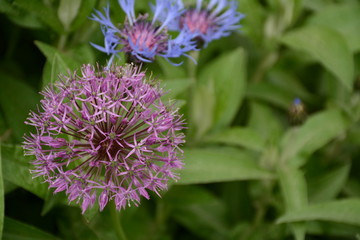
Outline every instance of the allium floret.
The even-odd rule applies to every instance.
[[[177,180],[179,177],[175,170],[182,168],[182,151],[179,146],[184,142],[184,135],[179,131],[183,128],[184,122],[176,109],[164,104],[160,98],[163,94],[157,83],[148,79],[137,67],[128,64],[124,67],[116,66],[100,69],[88,65],[82,67],[81,75],[75,73],[68,77],[62,76],[61,80],[53,86],[49,87],[42,92],[44,98],[41,102],[41,110],[31,113],[26,123],[35,127],[37,131],[25,137],[24,147],[26,155],[34,155],[35,159],[32,163],[35,167],[31,171],[34,177],[43,177],[45,181],[49,183],[49,188],[55,188],[54,193],[65,191],[70,202],[75,201],[80,204],[83,212],[97,201],[101,211],[109,201],[113,200],[118,210],[132,203],[138,206],[141,196],[149,199],[149,190],[159,194],[159,191],[167,188],[167,184],[170,179]]]
[[[157,0],[153,8],[154,13],[151,21],[148,14],[140,15],[136,18],[134,10],[134,0],[119,0],[120,5],[127,17],[125,23],[121,26],[117,26],[113,24],[110,18],[110,10],[109,6],[104,8],[105,15],[97,9],[90,19],[100,23],[102,31],[104,35],[104,47],[95,44],[91,44],[99,50],[111,55],[109,63],[110,65],[115,55],[122,51],[130,56],[135,57],[135,59],[145,62],[152,62],[156,56],[160,56],[166,59],[173,58],[177,58],[183,55],[187,56],[186,52],[196,49],[195,43],[190,35],[186,34],[182,31],[173,39],[168,33],[167,27],[170,22],[179,17],[182,12],[181,6],[174,0]],[[160,15],[162,20],[160,23]]]
[[[210,0],[206,7],[203,0],[197,0],[195,7],[187,8],[182,14],[169,24],[171,30],[185,31],[188,35],[192,35],[192,38],[198,40],[206,45],[210,42],[217,39],[230,35],[232,31],[239,29],[242,25],[239,25],[240,20],[244,18],[244,15],[237,11],[238,3],[234,0]],[[179,4],[180,8],[183,8],[183,3],[179,0]]]

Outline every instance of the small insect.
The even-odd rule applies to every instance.
[[[288,113],[289,117],[289,121],[291,125],[298,125],[303,123],[307,116],[305,106],[299,98],[295,98],[293,102],[289,109]]]

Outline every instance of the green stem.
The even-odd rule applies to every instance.
[[[61,35],[60,36],[60,37],[58,41],[57,48],[57,49],[61,51],[64,50],[67,40],[68,36],[67,34],[63,34]]]
[[[125,234],[121,223],[121,219],[120,212],[117,211],[114,203],[113,203],[110,210],[111,217],[116,233],[118,239],[121,240],[127,240],[127,238]]]
[[[196,73],[198,60],[199,56],[199,51],[192,51],[188,54],[197,62],[195,64],[192,59],[188,59],[187,65],[188,73],[189,77],[192,78],[193,81],[195,81],[196,77]]]
[[[270,200],[268,200],[272,198],[272,192],[275,185],[275,181],[264,181],[263,184],[264,189],[264,194],[262,198],[255,204],[256,212],[252,224],[239,239],[242,240],[246,240],[251,238],[258,230],[258,229],[262,227],[267,212],[270,204]]]
[[[191,84],[189,88],[188,95],[188,109],[189,113],[188,114],[189,118],[188,125],[187,139],[187,143],[189,146],[192,145],[195,139],[196,132],[195,127],[194,121],[190,118],[194,115],[192,114],[193,108],[194,96],[196,92],[197,83],[196,82],[196,77],[197,63],[194,63],[192,59],[187,59],[187,70],[188,76],[191,80]],[[188,54],[197,62],[198,62],[199,55],[199,51],[192,51]]]
[[[252,79],[252,82],[256,82],[254,83],[260,82],[262,81],[267,71],[274,65],[278,58],[278,56],[277,52],[271,52],[267,54],[266,54],[258,66]]]

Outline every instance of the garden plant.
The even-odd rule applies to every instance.
[[[172,239],[239,240],[360,240],[360,2],[356,0],[6,0],[0,0],[0,238],[7,240],[30,239],[113,240],[168,240]]]

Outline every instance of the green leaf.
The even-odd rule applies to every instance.
[[[324,238],[329,239],[351,239],[360,232],[360,227],[356,226],[339,223],[331,222],[325,222],[314,221],[310,222],[307,222],[307,233],[313,235],[323,235]]]
[[[307,121],[302,126],[298,128],[294,128],[286,133],[283,138],[281,143],[282,155],[281,157],[282,161],[288,161],[294,158],[298,155],[304,156],[308,156],[312,153],[326,144],[331,140],[342,134],[346,129],[347,122],[340,111],[335,109],[333,110],[327,110],[309,117]]]
[[[0,146],[0,239],[2,239],[3,232],[4,218],[4,186],[2,170],[2,166],[1,145]]]
[[[311,55],[338,78],[343,85],[349,90],[352,88],[354,75],[354,64],[351,52],[343,36],[334,30],[320,26],[307,26],[291,31],[284,35],[282,39],[282,42],[295,49],[304,51]]]
[[[295,21],[297,17],[300,13],[302,8],[302,0],[289,0],[284,2],[278,1],[268,1],[268,2],[275,13],[274,15],[277,20],[274,20],[278,22],[278,23],[274,22],[275,26],[275,28],[281,29],[280,30],[280,31],[289,27]]]
[[[360,50],[360,30],[359,32],[360,20],[359,16],[360,14],[360,4],[338,4],[324,8],[323,8],[309,19],[308,24],[324,26],[335,30],[342,34],[347,43],[351,50],[355,52]]]
[[[293,11],[292,18],[292,22],[293,24],[300,15],[301,15],[303,8],[303,1],[305,0],[293,0],[292,3],[293,9],[292,13]]]
[[[304,221],[330,221],[360,226],[360,199],[343,199],[345,200],[340,200],[320,203],[311,205],[288,213],[278,219],[276,223],[284,223]]]
[[[199,83],[207,85],[213,81],[214,87],[214,92],[215,104],[213,112],[214,128],[222,128],[228,126],[234,118],[243,99],[246,81],[246,66],[245,53],[243,49],[239,48],[230,53],[224,54],[206,66],[201,72],[199,76]],[[205,100],[209,102],[209,99]]]
[[[88,240],[111,239],[115,239],[113,238],[105,237],[94,232],[92,224],[90,225],[83,217],[79,208],[76,209],[68,207],[63,207],[65,208],[60,208],[60,211],[58,211],[57,224],[57,228],[59,232],[63,239],[80,240],[84,240],[84,239]],[[112,226],[112,224],[109,224],[109,217],[107,220],[101,219],[101,221],[107,223],[108,226]],[[98,231],[100,229],[97,227]]]
[[[162,199],[168,204],[174,207],[178,207],[187,206],[195,204],[199,204],[200,205],[209,203],[214,204],[218,204],[219,200],[210,192],[204,188],[200,186],[194,185],[173,185],[169,190],[169,191],[165,193]]]
[[[309,185],[309,197],[311,202],[322,202],[336,197],[344,186],[347,180],[350,169],[350,165],[344,165],[322,175],[318,176],[314,179],[310,179],[311,185]]]
[[[10,182],[5,180],[6,179],[3,179],[4,189],[4,193],[5,195],[10,192],[11,192],[16,189],[18,188],[18,186]]]
[[[99,213],[99,206],[97,202],[93,207],[89,208],[83,215],[84,219],[88,222],[92,221]]]
[[[150,208],[145,206],[150,202],[143,202],[141,208],[133,207],[127,208],[120,213],[120,217],[123,228],[128,240],[155,239],[170,239],[168,238],[160,238],[159,235],[167,230],[168,218],[168,209],[164,208],[165,206],[162,201],[155,201],[155,204],[151,204]],[[99,217],[103,217],[98,222],[102,225],[109,226],[108,221],[109,217],[104,216],[104,214],[98,214]],[[110,223],[110,228],[108,227],[107,229],[110,233],[114,233],[114,225]],[[97,224],[93,228],[95,232],[99,232],[103,228],[99,228]],[[102,238],[105,239],[117,239],[115,238],[109,238]],[[109,209],[105,209],[105,214],[107,210],[111,210]]]
[[[227,239],[226,236],[229,231],[225,223],[225,207],[223,203],[207,190],[198,186],[174,186],[164,197],[164,199],[172,209],[171,214],[179,223],[197,235],[205,239]]]
[[[55,53],[51,62],[50,61],[51,71],[50,75],[51,74],[49,79],[43,79],[42,84],[43,89],[46,85],[51,84],[57,81],[60,73],[65,74],[68,69],[68,67],[61,56],[57,53]]]
[[[188,89],[191,83],[191,80],[187,78],[183,79],[175,79],[164,81],[161,82],[161,86],[163,89],[165,93],[165,95],[161,98],[165,100],[168,99],[168,100],[175,99],[177,95],[183,92]]]
[[[250,101],[250,118],[248,122],[248,127],[255,130],[266,142],[270,141],[271,143],[273,142],[277,143],[281,136],[283,132],[283,126],[275,111],[267,105],[254,101]]]
[[[279,179],[281,187],[285,201],[287,211],[292,211],[297,210],[307,205],[307,191],[306,182],[302,172],[298,169],[289,167],[282,167],[279,171],[278,176],[279,174]]]
[[[325,6],[329,4],[329,1],[327,0],[319,0],[315,1],[311,0],[304,0],[304,8],[307,9],[308,9],[312,11],[319,11],[324,9],[324,5]]]
[[[193,232],[200,236],[204,237],[204,239],[225,239],[224,237],[228,231],[224,226],[224,224],[214,212],[216,206],[210,205],[191,205],[186,208],[181,210],[177,210],[174,214],[174,218],[183,225],[190,229]]]
[[[57,205],[63,204],[66,205],[68,204],[68,200],[64,192],[54,194],[50,191],[48,191],[46,196],[44,200],[44,204],[43,204],[41,212],[41,216],[45,216],[48,213]]]
[[[219,182],[239,180],[266,179],[273,177],[271,173],[259,167],[254,157],[247,152],[232,148],[223,148],[201,149],[184,149],[185,154],[184,158],[185,166],[183,170],[181,170],[181,178],[178,184],[191,184],[202,183]]]
[[[226,207],[226,213],[228,221],[233,223],[237,223],[246,221],[253,218],[253,213],[254,215],[253,208],[253,203],[252,199],[258,199],[252,191],[254,189],[250,187],[252,183],[245,181],[235,181],[231,182],[221,183],[221,188],[216,194],[220,196],[222,201]],[[260,184],[256,186],[263,184],[259,182],[257,182]]]
[[[24,27],[31,28],[40,28],[44,26],[42,22],[38,19],[36,15],[23,9],[21,9],[15,6],[7,1],[0,1],[0,12],[6,14],[10,20],[19,25]]]
[[[8,181],[19,186],[44,199],[48,193],[47,184],[42,183],[42,180],[39,178],[32,179],[30,172],[31,166],[30,164],[31,158],[24,156],[24,151],[20,146],[16,146],[2,145],[2,155],[1,153],[2,158],[3,178]]]
[[[195,138],[199,138],[203,135],[210,129],[213,124],[213,119],[215,104],[215,88],[213,79],[209,81],[206,85],[201,84],[201,85],[196,86],[195,93],[193,97],[191,106],[190,123],[190,128],[189,126],[190,132],[194,128],[196,129],[196,133]]]
[[[54,30],[59,33],[63,33],[63,27],[55,12],[51,7],[46,5],[43,1],[39,0],[30,0],[32,1],[24,0],[15,0],[14,3],[17,6],[29,12],[31,12],[35,14],[43,23],[49,26]]]
[[[60,52],[55,48],[52,46],[47,44],[40,41],[35,41],[35,44],[49,61],[51,62],[54,58],[56,56],[58,56],[63,62],[67,67],[72,69],[76,68],[81,64],[72,58]]]
[[[90,20],[88,19],[91,13],[94,9],[97,2],[97,0],[87,0],[85,1],[81,1],[81,5],[78,11],[78,13],[76,17],[73,21],[71,25],[70,31],[73,31],[77,29],[82,26],[85,21],[89,21],[90,23]]]
[[[247,16],[242,20],[241,24],[243,25],[242,32],[243,30],[246,36],[250,36],[253,40],[259,43],[263,41],[263,25],[265,20],[266,12],[266,11],[260,2],[251,0],[238,0],[239,2],[239,8],[240,8],[242,13],[243,13]]]
[[[8,136],[8,127],[5,120],[4,114],[0,111],[0,142],[2,142],[6,141],[6,140]]]
[[[295,211],[304,207],[307,206],[307,190],[305,178],[300,170],[295,168],[282,167],[279,171],[278,176],[279,174],[279,179],[286,207],[286,212],[290,212]],[[306,229],[305,224],[301,223],[295,223],[290,225],[292,229],[296,240],[301,240],[305,239]]]
[[[0,12],[6,14],[15,15],[17,12],[15,8],[9,3],[6,1],[1,1],[0,4]]]
[[[173,79],[186,78],[187,76],[185,70],[183,66],[175,66],[170,63],[165,59],[161,57],[157,57],[156,60],[156,61],[159,65],[163,73],[162,76],[165,79]]]
[[[62,68],[61,64],[60,66],[54,65],[53,66],[52,61],[46,60],[46,61],[43,68],[42,76],[41,89],[43,89],[50,84],[54,83],[57,80],[54,77],[56,69],[56,68],[60,69]],[[57,59],[58,58],[54,56],[54,63],[56,63]],[[60,71],[64,71],[64,67],[62,70],[57,70]]]
[[[346,111],[351,111],[350,115],[351,117],[355,117],[355,113],[353,113],[350,109],[352,104],[348,104],[353,101],[350,100],[353,95],[349,94],[349,91],[345,88],[343,88],[342,83],[338,81],[338,79],[328,72],[326,72],[321,74],[321,78],[319,78],[320,81],[318,86],[319,92],[318,90],[318,95],[321,96],[326,95],[327,100],[330,102],[330,101],[334,101],[339,107],[340,108],[346,113]]]
[[[274,69],[276,70],[271,70],[268,74],[268,78],[271,83],[278,88],[283,90],[287,92],[288,93],[284,95],[290,95],[294,98],[295,97],[299,98],[304,101],[310,101],[314,100],[314,96],[307,91],[301,83],[299,79],[294,75],[292,71],[285,71],[281,69]]]
[[[70,56],[76,61],[76,66],[84,64],[95,64],[95,63],[97,60],[95,56],[94,49],[91,45],[87,44],[82,44],[78,46],[71,49],[69,49]]]
[[[35,109],[37,103],[39,103],[40,97],[35,90],[23,82],[10,76],[4,74],[0,74],[0,104],[1,108],[4,112],[7,124],[11,128],[11,132],[16,138],[20,143],[25,132],[29,132],[32,128],[24,123],[31,109]]]
[[[257,151],[261,151],[263,150],[265,146],[265,142],[257,132],[251,128],[239,127],[233,127],[228,129],[227,129],[208,136],[204,139],[204,141],[214,143],[219,143],[244,147],[253,150]]]
[[[360,185],[359,181],[355,178],[352,178],[348,179],[344,188],[344,192],[347,196],[352,197],[360,197]]]
[[[4,225],[3,240],[54,240],[58,240],[60,239],[56,237],[35,227],[18,221],[8,217],[5,217]]]
[[[252,98],[257,99],[264,100],[281,108],[287,110],[293,101],[297,96],[296,95],[292,95],[289,91],[285,90],[273,85],[273,84],[266,82],[262,82],[260,83],[255,83],[249,84],[248,88],[246,92],[246,96],[252,99]]]
[[[61,0],[60,3],[58,10],[58,14],[59,18],[63,25],[65,29],[66,30],[70,29],[71,24],[77,15],[82,1],[80,0]]]
[[[59,74],[66,74],[68,70],[74,70],[79,67],[80,67],[81,63],[78,62],[62,53],[61,53],[55,48],[47,44],[43,43],[39,41],[35,41],[36,46],[38,47],[45,56],[47,58],[47,62],[44,69],[42,86],[44,87],[45,86],[56,81],[58,78]]]

